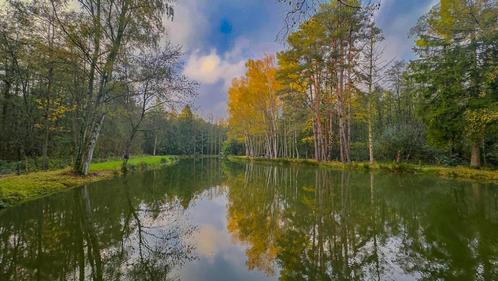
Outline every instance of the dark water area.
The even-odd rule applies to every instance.
[[[88,185],[17,206],[0,212],[0,281],[49,280],[337,280],[498,280],[498,185],[445,179],[426,175],[400,175],[376,172],[350,172],[303,166],[285,166],[204,159],[182,161],[175,166]]]

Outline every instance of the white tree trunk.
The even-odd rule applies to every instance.
[[[105,114],[102,114],[102,115],[98,121],[95,125],[92,131],[90,136],[90,140],[87,147],[86,153],[85,153],[80,172],[83,175],[87,175],[89,171],[90,165],[92,160],[95,147],[99,136],[101,131],[102,125],[104,121],[105,117]]]

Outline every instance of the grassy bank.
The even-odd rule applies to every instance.
[[[454,167],[450,167],[430,165],[422,165],[402,163],[401,164],[391,163],[376,163],[371,165],[367,162],[354,162],[350,164],[346,164],[336,161],[329,161],[317,162],[316,160],[304,159],[279,159],[253,158],[242,156],[230,156],[228,160],[237,161],[245,161],[249,160],[266,163],[289,165],[295,164],[304,165],[311,165],[327,167],[339,170],[383,170],[401,173],[426,173],[446,177],[498,182],[498,170],[476,169],[460,166]]]
[[[110,178],[120,173],[121,169],[122,160],[116,160],[97,163],[91,165],[90,172],[88,176],[81,176],[76,174],[69,168],[51,171],[37,172],[21,175],[9,175],[0,178],[0,208],[14,205],[22,202],[40,197],[69,188]],[[162,165],[170,165],[175,161],[176,157],[166,156],[144,156],[129,159],[129,171],[142,170],[151,167],[159,167]]]

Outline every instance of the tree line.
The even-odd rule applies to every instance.
[[[171,0],[149,1],[125,0],[86,0],[72,1],[45,0],[41,1],[6,1],[0,7],[0,160],[26,162],[36,159],[36,166],[45,169],[49,168],[52,159],[64,159],[71,162],[76,172],[87,175],[92,158],[123,157],[125,167],[130,154],[143,152],[154,153],[214,153],[221,149],[219,134],[223,129],[213,121],[209,123],[194,116],[175,115],[173,108],[180,108],[192,102],[198,86],[182,74],[181,47],[170,43],[164,28],[167,21],[173,20],[174,10]],[[168,132],[170,138],[178,138],[174,148],[157,139],[158,134],[164,136]],[[183,127],[194,127],[199,136],[180,135],[182,130],[190,134],[194,131]],[[197,147],[190,143],[195,140]],[[175,127],[173,131],[165,127]]]
[[[193,113],[189,105],[185,105],[179,114],[174,111],[165,112],[159,109],[151,112],[150,116],[144,125],[145,133],[144,131],[142,148],[145,153],[153,155],[218,155],[222,153],[224,143],[226,140],[226,123],[222,120],[217,120],[211,116],[206,120]]]
[[[302,158],[313,158],[317,160],[339,160],[346,163],[354,161],[421,161],[442,164],[459,164],[469,161],[472,167],[498,164],[498,32],[497,28],[498,8],[495,1],[452,1],[442,0],[420,19],[409,33],[416,43],[413,47],[416,57],[410,61],[396,61],[383,51],[384,37],[382,31],[375,23],[375,13],[379,4],[362,5],[360,1],[332,1],[319,5],[316,13],[300,24],[287,38],[287,50],[260,59],[247,61],[247,74],[232,81],[229,91],[229,135],[232,142],[243,144],[247,156]]]

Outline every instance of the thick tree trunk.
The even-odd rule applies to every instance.
[[[103,123],[105,118],[105,114],[102,114],[100,118],[94,126],[90,136],[89,137],[89,141],[85,151],[80,170],[78,171],[83,175],[87,175],[89,171],[90,166],[93,156],[94,151],[98,138],[100,134]]]
[[[471,148],[471,161],[470,166],[474,168],[479,168],[481,167],[480,152],[480,148],[479,143],[475,142],[473,142]]]

